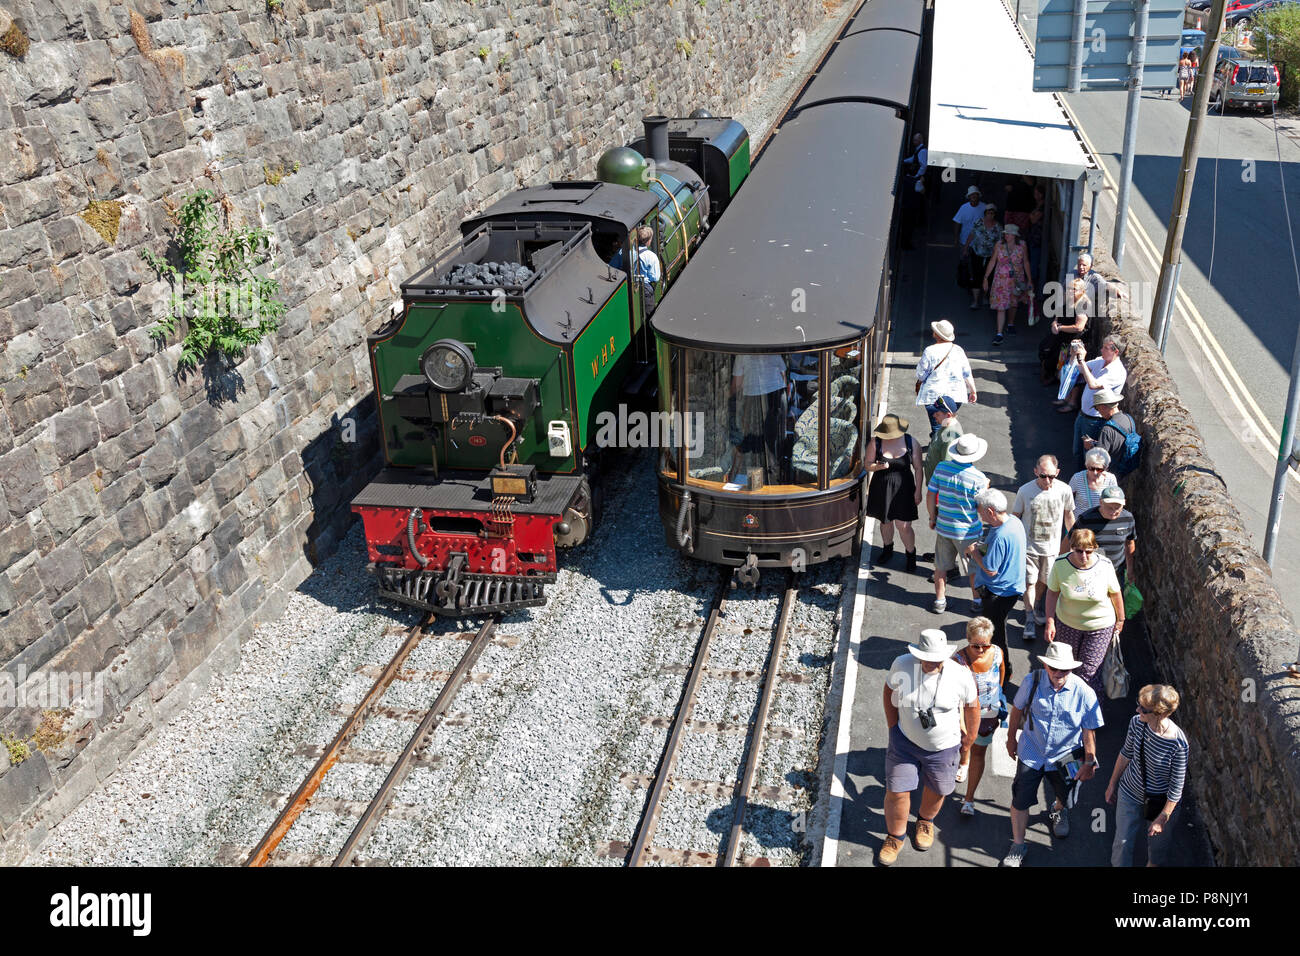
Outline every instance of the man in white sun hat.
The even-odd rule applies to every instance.
[[[977,540],[983,528],[975,498],[989,486],[989,479],[973,465],[987,452],[988,443],[971,432],[958,437],[949,447],[947,460],[937,465],[928,484],[927,499],[931,526],[936,532],[934,585],[936,596],[932,609],[941,615],[946,609],[946,575],[951,569],[969,578],[973,596],[975,592],[974,576],[964,552],[967,546]],[[980,613],[982,605],[977,598],[974,603],[975,612]]]
[[[1089,780],[1095,773],[1097,764],[1095,731],[1103,725],[1101,706],[1095,692],[1073,671],[1082,666],[1066,643],[1053,641],[1037,659],[1043,666],[1024,681],[1016,694],[1008,724],[1007,751],[1018,763],[1013,781],[1011,808],[1012,844],[1001,865],[1009,867],[1021,867],[1027,850],[1025,840],[1029,809],[1037,803],[1039,789],[1044,778],[1050,783],[1057,798],[1048,814],[1056,837],[1065,838],[1070,832],[1068,810],[1072,803],[1071,789],[1075,782]]]
[[[959,249],[964,246],[975,224],[983,220],[985,204],[982,200],[980,188],[972,184],[966,192],[966,200],[957,211],[952,220],[955,225],[955,243]]]
[[[940,629],[925,629],[916,643],[907,645],[908,651],[894,660],[882,696],[889,733],[885,772],[886,793],[884,803],[886,835],[877,860],[883,867],[894,863],[905,842],[912,791],[924,786],[913,843],[918,851],[927,851],[934,842],[934,820],[946,796],[954,792],[961,751],[971,745],[979,722],[979,694],[970,670],[951,658],[955,649]]]

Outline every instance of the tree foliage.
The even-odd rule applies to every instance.
[[[222,225],[222,213],[209,189],[190,193],[170,215],[177,228],[174,239],[180,258],[179,267],[145,248],[140,254],[159,276],[172,282],[173,292],[167,313],[150,332],[157,341],[166,341],[184,327],[178,371],[188,371],[213,358],[236,364],[249,348],[277,330],[286,305],[280,299],[280,283],[262,273],[275,269],[271,233],[262,227],[238,230]]]
[[[1300,5],[1284,5],[1261,13],[1254,20],[1251,38],[1254,51],[1260,56],[1279,64],[1284,75],[1281,94],[1281,104],[1294,107],[1300,97]]]

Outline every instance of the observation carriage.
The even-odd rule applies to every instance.
[[[804,567],[858,551],[865,505],[866,457],[891,306],[901,163],[908,142],[921,39],[922,0],[873,0],[862,7],[756,165],[746,186],[685,275],[650,320],[658,352],[661,410],[682,423],[683,436],[658,457],[660,517],[669,545],[701,560],[739,567],[741,581],[756,582],[759,567]]]

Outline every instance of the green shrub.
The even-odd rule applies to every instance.
[[[185,325],[178,371],[193,370],[208,359],[221,359],[235,365],[248,349],[276,331],[285,309],[279,282],[257,271],[273,272],[275,265],[271,248],[272,233],[262,228],[241,229],[221,228],[221,215],[209,189],[190,193],[171,216],[177,227],[175,239],[183,265],[179,269],[148,249],[141,249],[141,256],[159,275],[173,283],[173,294],[167,315],[150,331],[155,340],[165,341]]]

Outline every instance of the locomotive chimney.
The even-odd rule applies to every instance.
[[[669,161],[668,117],[661,115],[651,115],[643,118],[643,122],[648,153],[650,158],[656,163],[663,163]]]

